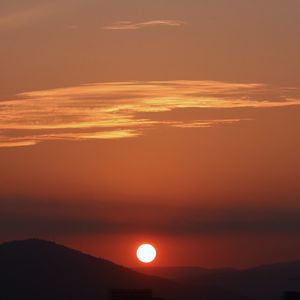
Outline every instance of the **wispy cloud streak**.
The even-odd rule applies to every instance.
[[[0,147],[13,147],[33,145],[42,141],[65,140],[75,140],[131,138],[144,134],[146,129],[150,127],[167,126],[185,128],[202,128],[220,125],[233,124],[245,120],[241,118],[229,119],[215,119],[203,120],[199,119],[179,120],[174,119],[156,120],[156,115],[161,112],[171,112],[179,109],[222,108],[238,108],[249,107],[256,108],[277,107],[293,105],[300,105],[300,101],[297,97],[298,91],[294,89],[275,89],[262,84],[248,84],[207,81],[153,81],[149,82],[120,82],[91,84],[72,87],[23,93],[18,95],[15,100],[0,101]],[[141,118],[141,113],[147,116]]]
[[[155,27],[162,26],[173,27],[177,27],[181,26],[185,24],[185,22],[178,20],[150,20],[152,21],[140,22],[122,21],[114,23],[110,25],[102,27],[104,28],[102,29],[109,30],[134,30],[141,29],[147,27]]]
[[[0,31],[4,30],[8,30],[20,28],[28,24],[30,24],[38,20],[42,19],[46,17],[52,13],[52,9],[51,5],[46,4],[42,4],[37,6],[36,6],[25,9],[0,16]]]

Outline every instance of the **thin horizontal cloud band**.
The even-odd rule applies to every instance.
[[[218,108],[257,108],[280,107],[292,105],[300,105],[299,90],[291,88],[274,88],[261,84],[230,83],[211,81],[149,81],[147,82],[119,82],[90,84],[64,88],[30,92],[18,94],[15,100],[0,101],[0,147],[12,147],[33,145],[42,141],[67,140],[110,139],[136,137],[143,134],[147,128],[164,125],[176,128],[203,128],[220,125],[238,123],[246,119],[241,118],[221,119],[201,119],[177,120],[170,118],[162,120],[155,119],[155,114],[163,112],[170,112],[181,109]],[[147,117],[140,118],[141,113],[147,114]]]
[[[279,219],[275,220],[272,216],[268,215],[263,219],[255,220],[248,220],[246,215],[246,220],[238,219],[228,220],[206,220],[192,221],[185,216],[179,219],[161,221],[153,224],[153,222],[131,221],[111,221],[104,218],[99,218],[95,219],[87,218],[48,216],[47,218],[33,215],[17,216],[10,215],[0,218],[0,228],[4,228],[8,229],[12,232],[38,232],[38,234],[60,233],[67,234],[71,234],[102,233],[106,234],[117,233],[148,233],[172,235],[217,235],[228,234],[232,235],[241,234],[249,234],[258,235],[271,233],[276,234],[281,233],[298,235],[300,231],[300,223],[297,213],[291,213],[287,215],[283,214],[278,214]]]
[[[177,27],[181,26],[185,24],[185,22],[178,20],[152,20],[150,21],[140,22],[124,21],[116,22],[110,25],[106,26],[103,27],[104,30],[134,30],[141,29],[147,27],[159,27],[157,26]]]

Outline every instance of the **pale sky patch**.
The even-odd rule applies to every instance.
[[[51,14],[52,10],[51,5],[47,4],[42,4],[44,5],[40,5],[21,10],[16,11],[2,16],[0,16],[0,31],[3,30],[7,30],[16,29],[27,25],[28,24],[38,21],[44,18],[50,14]]]

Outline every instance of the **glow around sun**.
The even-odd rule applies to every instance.
[[[138,260],[143,263],[150,263],[154,261],[156,257],[156,250],[152,245],[148,244],[144,244],[140,246],[139,246],[136,253]]]

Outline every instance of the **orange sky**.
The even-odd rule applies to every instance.
[[[48,238],[129,266],[135,266],[134,249],[139,242],[151,242],[158,246],[158,265],[247,266],[282,260],[299,259],[300,203],[299,173],[300,85],[299,31],[300,3],[291,0],[283,1],[270,0],[268,5],[255,0],[248,3],[235,0],[202,1],[182,0],[36,1],[4,0],[0,15],[0,55],[0,240],[31,237]]]

